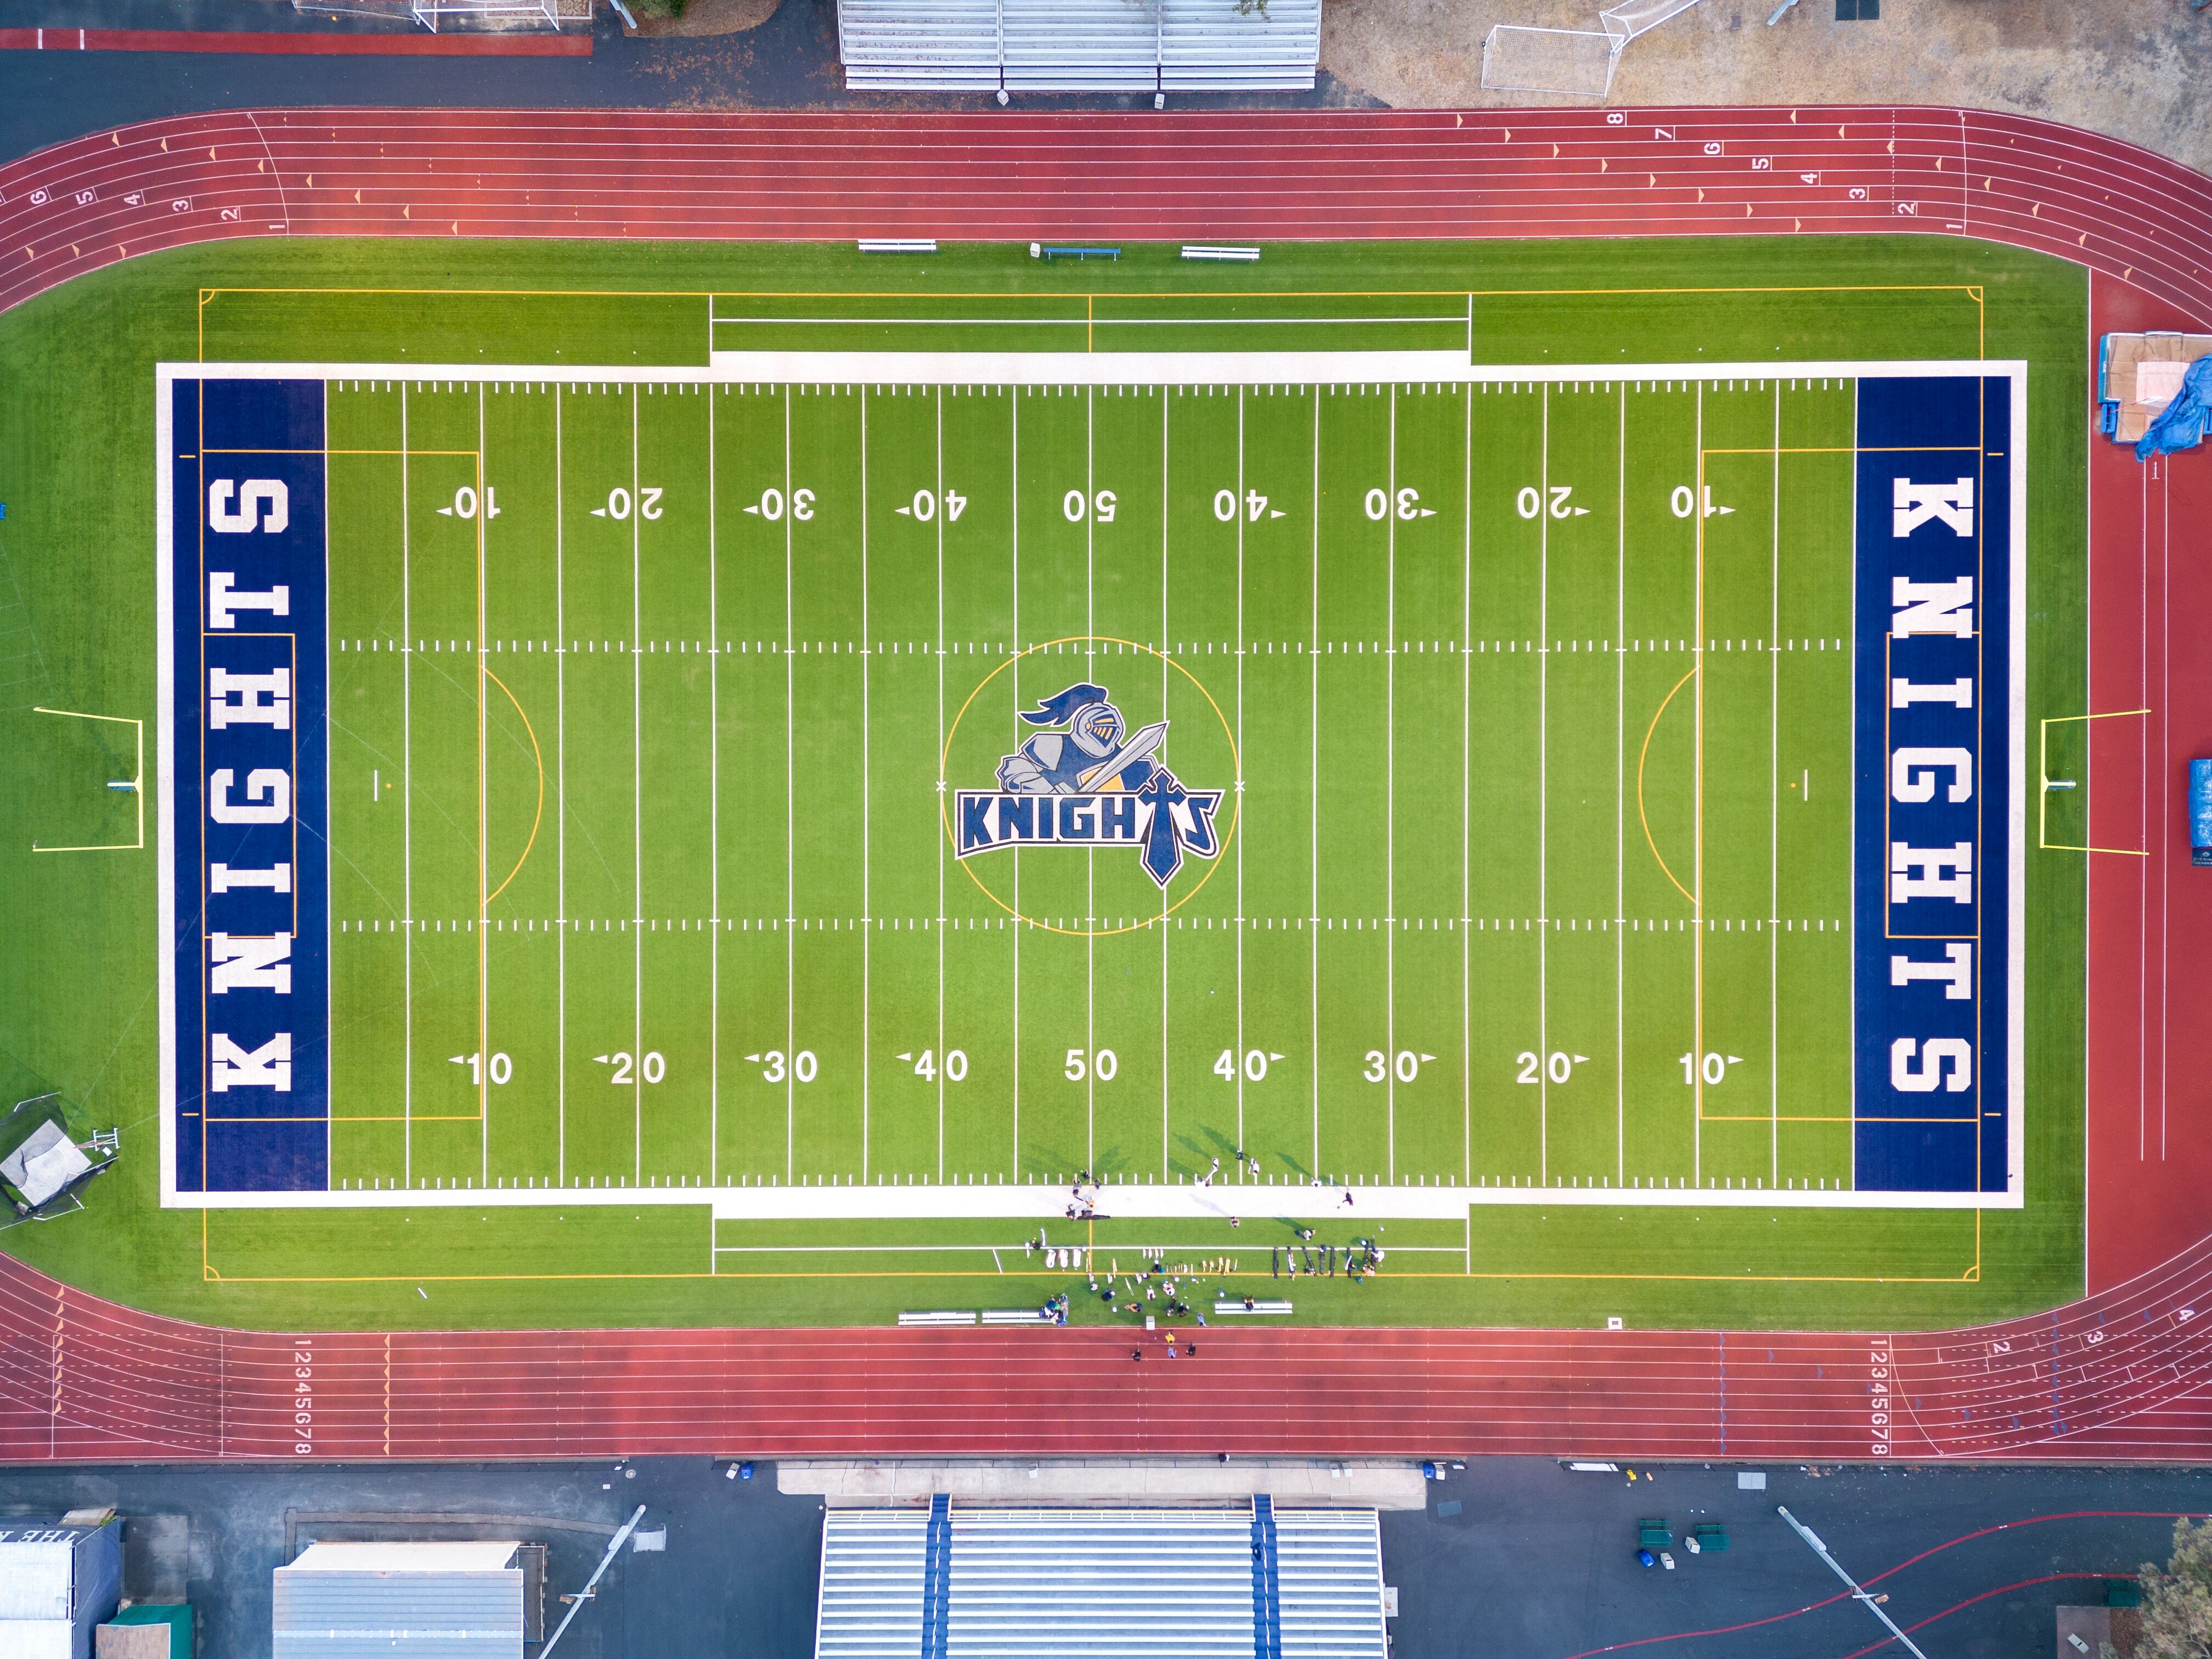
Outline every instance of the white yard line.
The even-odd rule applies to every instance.
[[[1244,860],[1245,826],[1242,822],[1245,799],[1241,775],[1236,781],[1234,809],[1238,832],[1237,842],[1236,935],[1237,963],[1236,1048],[1232,1066],[1236,1089],[1237,1147],[1245,1147],[1245,1072]],[[1237,453],[1236,509],[1237,589],[1236,641],[1236,730],[1240,763],[1243,747],[1244,657],[1246,647],[1245,608],[1246,388],[1237,388]],[[1168,511],[1164,490],[1163,520]]]
[[[1625,940],[1626,926],[1625,892],[1626,707],[1626,664],[1628,638],[1626,620],[1626,404],[1627,387],[1625,382],[1620,388],[1616,491],[1617,540],[1615,658],[1616,665],[1616,833],[1615,973],[1616,1184],[1626,1187],[1625,1150],[1626,1131],[1625,1079],[1627,1061],[1625,1030]]]
[[[792,444],[791,439],[793,386],[785,386],[783,399],[783,485],[785,636],[785,763],[787,897],[785,919],[787,1040],[784,1050],[787,1113],[787,1182],[793,1179],[795,1170],[795,1097],[797,1060],[795,994],[795,938],[797,930],[795,873],[794,671],[795,620],[793,604],[793,519],[789,509],[793,484]]]
[[[721,1015],[719,997],[720,938],[720,878],[721,852],[719,829],[719,661],[721,647],[719,623],[718,544],[716,487],[716,389],[709,387],[707,401],[708,601],[710,813],[710,973],[709,1089],[710,1127],[708,1156],[710,1182],[719,1182],[719,1042]]]
[[[944,850],[940,842],[936,860],[938,886],[935,933],[937,1071],[935,1085],[937,1121],[938,1176],[942,1182],[945,1171],[945,937],[946,930]],[[936,394],[934,441],[934,483],[939,505],[933,520],[935,526],[937,654],[935,672],[940,754],[944,738],[944,546],[945,516],[943,507],[945,488],[943,447],[943,392],[941,387]]]
[[[1462,623],[1459,645],[1462,674],[1462,785],[1460,793],[1462,835],[1462,902],[1458,921],[1462,946],[1462,1037],[1460,1059],[1462,1074],[1462,1180],[1472,1181],[1472,1138],[1471,823],[1472,493],[1473,387],[1464,392],[1462,533]],[[1468,328],[1471,350],[1473,299],[1468,295]]]
[[[1397,927],[1395,904],[1395,665],[1398,643],[1395,623],[1395,551],[1398,387],[1394,383],[1389,391],[1388,418],[1387,492],[1385,504],[1386,547],[1386,627],[1384,641],[1386,685],[1385,762],[1386,765],[1385,895],[1384,915],[1386,1006],[1386,1168],[1389,1180],[1395,1180],[1395,1098],[1396,1074],[1395,949]]]
[[[1021,918],[1021,849],[1012,852],[1012,886],[1014,918],[1009,927],[1012,945],[1011,1005],[1012,1045],[1011,1073],[1012,1164],[1010,1173],[1017,1182],[1022,1178],[1020,1142],[1021,1070],[1020,1060],[1021,944],[1024,926]],[[1010,651],[1014,654],[1010,672],[1015,709],[1021,709],[1019,598],[1019,489],[1018,435],[1020,391],[1008,392],[1010,419]],[[939,657],[939,746],[943,754],[942,660]],[[939,852],[939,879],[941,887],[943,851]]]
[[[760,1180],[743,1186],[354,1189],[321,1193],[179,1194],[173,1207],[222,1210],[461,1209],[662,1206],[709,1209],[716,1219],[955,1218],[1006,1215],[1054,1220],[1064,1218],[1068,1188],[1060,1182],[800,1186]],[[1870,1211],[2019,1209],[2021,1197],[1966,1193],[1863,1194],[1831,1189],[1637,1189],[1632,1200],[1640,1208],[1725,1208]],[[1359,1215],[1463,1221],[1472,1206],[1620,1206],[1624,1194],[1611,1188],[1380,1185],[1360,1190]],[[1163,1217],[1217,1220],[1252,1211],[1229,1190],[1187,1183],[1115,1183],[1103,1188],[1098,1207],[1112,1218]],[[1265,1184],[1268,1214],[1279,1217],[1344,1219],[1339,1182],[1316,1188],[1306,1182]]]
[[[566,787],[565,657],[568,649],[565,629],[565,604],[562,387],[555,386],[555,493],[556,739],[556,907],[558,923],[556,944],[556,1180],[566,1185],[566,946],[569,931],[566,903]]]
[[[1778,848],[1779,799],[1778,710],[1781,634],[1779,615],[1779,514],[1782,406],[1782,381],[1774,382],[1773,448],[1771,468],[1769,659],[1770,664],[1770,898],[1768,919],[1769,965],[1770,1185],[1779,1188],[1779,1097],[1778,945],[1779,938]]]
[[[1095,1026],[1097,901],[1095,889],[1095,849],[1085,849],[1086,887],[1085,949],[1086,970],[1085,1007],[1086,1031],[1086,1062],[1085,1067],[1086,1118],[1085,1172],[1096,1172],[1095,1101],[1097,1048]],[[1085,388],[1085,504],[1083,516],[1085,544],[1085,678],[1096,683],[1091,671],[1095,641],[1095,533],[1097,492],[1095,477],[1095,389]]]
[[[1310,597],[1311,626],[1309,728],[1310,740],[1310,915],[1308,918],[1310,942],[1310,1006],[1312,1086],[1312,1141],[1310,1175],[1317,1176],[1320,1167],[1321,1112],[1321,1077],[1319,1000],[1321,921],[1318,897],[1319,847],[1318,817],[1321,793],[1318,762],[1320,730],[1319,684],[1322,644],[1320,627],[1321,538],[1320,533],[1322,386],[1316,384],[1314,392],[1311,514],[1312,538]]]
[[[489,1030],[489,799],[488,688],[489,643],[487,584],[489,507],[486,462],[485,389],[480,383],[477,389],[478,422],[476,474],[477,510],[474,516],[477,558],[476,607],[477,795],[478,899],[477,921],[478,1028],[477,1095],[480,1146],[480,1181],[489,1188],[489,1101],[491,1057],[495,1051]]]
[[[870,815],[872,801],[870,781],[872,728],[870,685],[872,655],[870,623],[868,521],[869,490],[867,464],[867,387],[859,389],[860,622],[861,763],[860,775],[863,813],[861,917],[861,1040],[860,1044],[862,1133],[860,1179],[865,1182],[870,1173],[871,1112],[870,1085],[872,920]],[[939,973],[939,1059],[942,1062],[942,966]],[[942,495],[940,391],[939,492]],[[940,1107],[940,1164],[942,1139]]]
[[[1540,578],[1537,651],[1539,673],[1537,904],[1538,1079],[1540,1113],[1540,1184],[1548,1184],[1548,1106],[1549,1070],[1547,972],[1548,939],[1547,836],[1548,778],[1548,526],[1550,521],[1549,447],[1549,401],[1552,390],[1547,384],[1541,390],[1539,509]]]
[[[1160,590],[1161,708],[1164,718],[1170,694],[1168,651],[1172,650],[1169,603],[1170,545],[1168,503],[1170,497],[1170,410],[1174,391],[1164,386],[1159,389],[1162,410],[1162,487]],[[1170,1173],[1170,1029],[1168,941],[1170,930],[1164,925],[1160,929],[1161,1026],[1160,1030],[1162,1154],[1160,1167],[1161,1181],[1167,1182]],[[1162,919],[1169,913],[1164,889],[1161,894]]]
[[[1703,966],[1705,922],[1703,906],[1703,744],[1705,623],[1704,600],[1705,531],[1708,487],[1703,439],[1703,381],[1695,390],[1693,519],[1695,543],[1693,580],[1693,637],[1691,641],[1693,670],[1693,747],[1692,959],[1693,1036],[1692,1067],[1693,1101],[1693,1188],[1702,1184],[1702,1137],[1704,1075]]]
[[[633,1033],[634,1180],[642,1182],[642,1094],[645,1049],[642,1039],[642,945],[645,929],[642,884],[641,672],[643,649],[641,619],[641,545],[642,518],[639,472],[639,453],[641,391],[633,386],[629,393],[632,416],[632,464],[630,520],[632,527],[632,623],[629,644],[633,666]]]
[[[407,390],[404,380],[400,382],[400,466],[402,483],[401,542],[403,771],[403,1181],[412,1184],[412,1093],[414,1056],[412,1005],[413,926],[411,844],[412,811],[411,742],[411,662],[415,643],[411,631],[411,514]]]

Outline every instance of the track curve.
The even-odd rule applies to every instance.
[[[2212,1237],[2148,1271],[2054,1312],[1972,1330],[1905,1334],[1304,1329],[1207,1333],[1202,1358],[1131,1364],[1121,1331],[862,1329],[272,1334],[226,1331],[142,1314],[74,1290],[0,1255],[0,1460],[509,1457],[678,1453],[1515,1452],[1646,1457],[2185,1460],[2212,1456],[2212,1374],[2201,1332],[2212,1311]],[[1968,235],[2064,258],[2136,287],[2200,326],[2212,315],[2212,180],[2138,148],[2043,121],[1953,109],[1860,108],[1103,115],[681,115],[647,112],[263,111],[171,118],[61,144],[0,168],[0,310],[124,258],[223,238],[276,235],[811,239],[1317,239],[1917,233]]]

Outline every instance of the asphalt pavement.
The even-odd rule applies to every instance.
[[[1887,1634],[1775,1511],[1786,1504],[1903,1626],[1942,1659],[2018,1659],[2054,1651],[2054,1607],[2102,1600],[2104,1582],[2166,1555],[2174,1513],[2212,1510],[2212,1470],[1769,1467],[1764,1492],[1740,1489],[1738,1465],[1674,1466],[1613,1474],[1571,1473],[1545,1459],[1479,1461],[1430,1487],[1427,1510],[1383,1514],[1384,1577],[1401,1591],[1393,1659],[1566,1659],[1626,1643],[1650,1659],[1845,1659]],[[182,1516],[187,1590],[201,1624],[200,1659],[257,1659],[268,1650],[271,1571],[342,1516],[419,1517],[377,1535],[514,1537],[550,1545],[549,1597],[583,1583],[613,1527],[643,1503],[646,1528],[667,1527],[665,1554],[623,1554],[562,1644],[565,1659],[805,1659],[811,1652],[820,1533],[820,1499],[778,1494],[769,1463],[750,1482],[726,1479],[726,1464],[694,1458],[637,1460],[632,1475],[609,1463],[372,1467],[122,1467],[57,1472],[0,1471],[0,1517],[111,1503],[153,1535]],[[1637,1563],[1638,1522],[1662,1519],[1676,1536],[1674,1571]],[[1729,1548],[1692,1554],[1680,1541],[1701,1521],[1726,1526]],[[418,1518],[434,1514],[510,1518],[437,1527]]]
[[[787,0],[758,27],[734,34],[690,38],[632,37],[602,8],[590,58],[332,56],[0,50],[0,162],[83,133],[178,113],[247,107],[379,106],[446,108],[889,109],[997,109],[990,95],[848,94],[838,58],[835,0]],[[381,21],[296,11],[276,0],[6,0],[0,21],[16,27],[392,33]],[[1171,95],[1172,108],[1297,108],[1367,104],[1325,76],[1313,94]],[[1008,106],[1014,112],[1045,109],[1150,109],[1152,96],[1023,96]]]

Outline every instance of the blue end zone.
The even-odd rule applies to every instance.
[[[2001,1192],[2008,1190],[2010,915],[2011,817],[2011,382],[2004,378],[1864,378],[1858,382],[1856,558],[1854,881],[1855,1187],[1861,1191]]]
[[[321,1191],[329,1182],[325,582],[324,388],[320,380],[179,380],[173,383],[172,715],[176,1076],[174,1188],[180,1192]]]

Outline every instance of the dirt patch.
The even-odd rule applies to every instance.
[[[699,37],[728,34],[753,29],[767,21],[776,10],[781,0],[687,0],[679,16],[675,15],[672,0],[643,0],[631,7],[640,21],[635,34],[641,37]]]
[[[1626,47],[1607,102],[1613,106],[1872,102],[1956,105],[2051,118],[2138,143],[2202,170],[2212,166],[2212,124],[2203,120],[2197,84],[2212,45],[2212,9],[2200,15],[2179,0],[1884,0],[1878,22],[1838,21],[1829,0],[1805,0],[1769,28],[1777,0],[1707,0]],[[1327,0],[1322,15],[1322,67],[1349,86],[1396,107],[1601,106],[1600,99],[1484,91],[1480,86],[1483,40],[1496,23],[1596,32],[1601,0]]]

